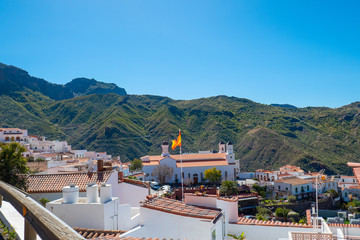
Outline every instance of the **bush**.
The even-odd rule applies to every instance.
[[[290,211],[289,209],[285,208],[277,208],[275,211],[275,216],[280,219],[287,220],[288,216],[288,214]]]
[[[46,203],[47,203],[50,201],[46,198],[43,198],[39,199],[39,201],[40,202],[42,206],[46,207]]]
[[[290,211],[287,216],[287,217],[293,221],[294,222],[298,222],[300,218],[300,214],[296,212],[292,211]]]
[[[294,202],[298,199],[293,195],[290,195],[288,198],[289,202]]]

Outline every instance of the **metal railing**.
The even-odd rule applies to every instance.
[[[70,240],[85,239],[69,226],[33,199],[26,193],[0,180],[0,195],[4,197],[24,218],[25,222],[25,240],[29,239],[30,240],[36,239],[36,234],[40,236],[42,240],[68,239]],[[0,198],[0,207],[1,205],[1,197]]]

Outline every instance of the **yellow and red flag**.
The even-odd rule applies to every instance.
[[[181,146],[181,132],[179,129],[179,135],[177,139],[178,140],[172,140],[172,148],[173,150],[178,146],[182,147]]]

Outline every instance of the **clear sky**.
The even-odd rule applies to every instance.
[[[51,82],[63,84],[77,77],[86,77],[113,83],[125,88],[129,94],[148,94],[166,96],[176,99],[191,99],[221,95],[236,96],[267,104],[276,103],[288,103],[299,107],[312,106],[338,107],[360,100],[360,1],[310,1],[202,0],[126,0],[63,0],[59,1],[17,0],[1,0],[0,5],[0,62],[16,66],[28,71],[30,75],[46,79]]]

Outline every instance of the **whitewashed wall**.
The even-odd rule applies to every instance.
[[[140,223],[143,227],[138,231],[130,232],[121,236],[142,237],[155,238],[176,239],[199,240],[207,240],[211,239],[212,228],[216,229],[216,240],[224,239],[221,237],[223,236],[222,227],[223,220],[219,219],[215,225],[209,220],[182,216],[145,208],[140,208]]]
[[[311,232],[313,228],[308,228],[298,227],[300,228],[292,227],[285,227],[267,226],[249,225],[233,224],[229,224],[228,227],[228,233],[230,234],[234,234],[239,235],[243,232],[245,233],[246,237],[247,240],[280,240],[278,239],[283,238],[287,239],[288,237],[288,233],[289,231],[300,232]]]

